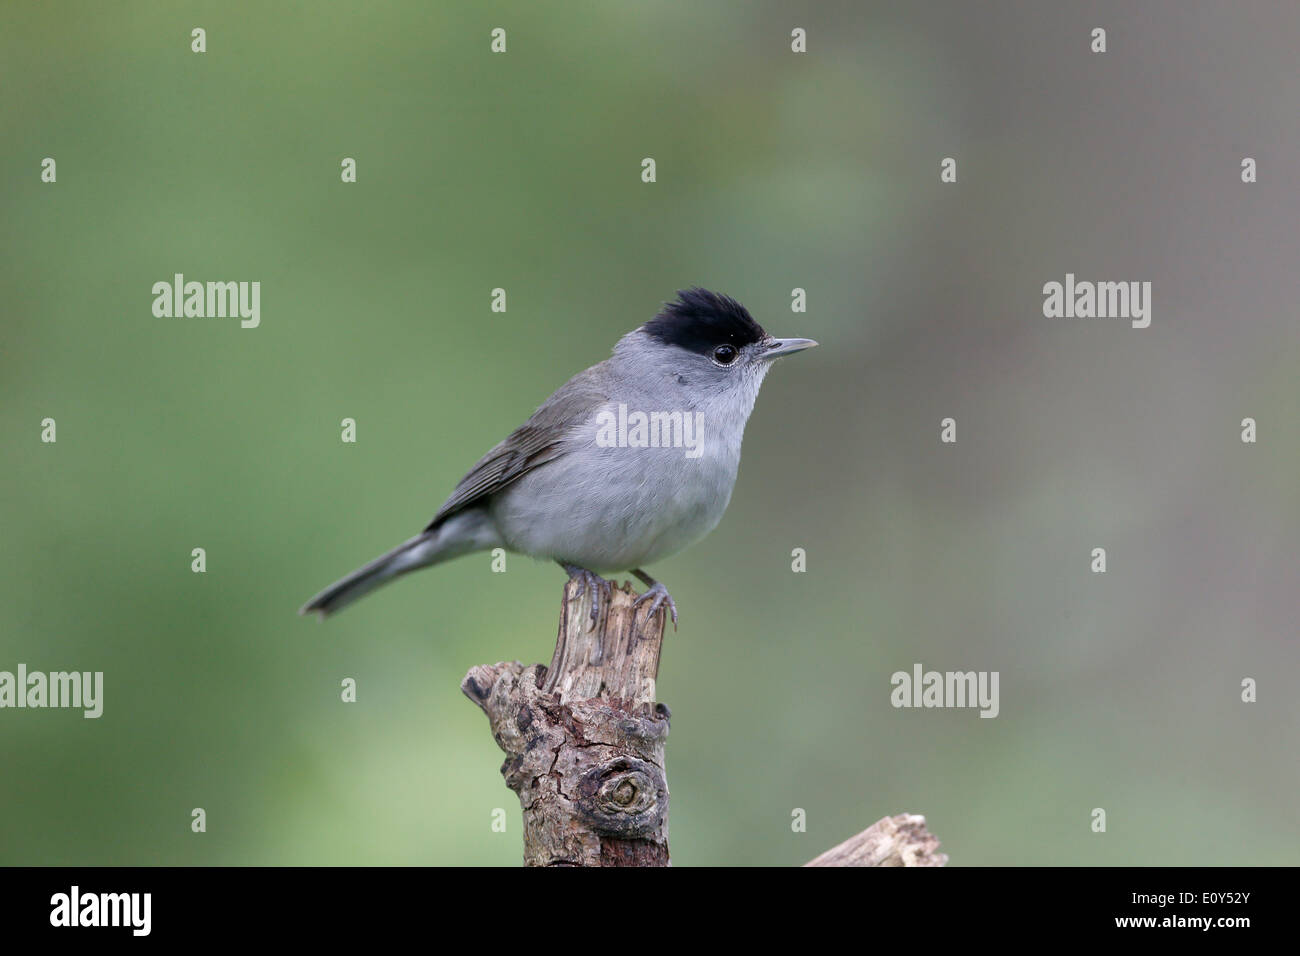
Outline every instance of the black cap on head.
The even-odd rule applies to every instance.
[[[742,305],[730,297],[697,287],[677,292],[677,299],[666,304],[656,316],[642,327],[643,332],[661,342],[701,354],[709,354],[717,345],[726,343],[741,347],[761,341],[767,334]]]

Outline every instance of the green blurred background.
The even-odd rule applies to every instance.
[[[678,288],[698,283],[738,297],[772,333],[817,337],[824,347],[778,366],[759,398],[729,514],[706,541],[655,568],[683,611],[666,647],[658,693],[674,712],[667,758],[676,864],[798,864],[889,813],[924,812],[955,864],[1285,864],[1299,861],[1296,625],[1300,487],[1296,252],[1300,7],[1275,3],[974,4],[6,3],[0,10],[1,351],[0,669],[104,671],[105,712],[0,711],[0,864],[518,864],[521,824],[484,717],[457,689],[469,666],[501,660],[550,661],[563,576],[557,567],[514,557],[503,575],[481,554],[405,580],[323,625],[294,613],[314,591],[421,528],[466,469],[571,374],[594,362]],[[1001,716],[891,708],[889,675],[917,664],[1001,672]],[[1065,277],[1154,282],[1153,323],[1043,318],[1041,286]],[[261,328],[226,319],[155,319],[150,288],[180,271],[193,280],[260,280]],[[1091,27],[1108,28],[1109,53],[1089,53]],[[939,444],[939,419],[957,419],[958,444]],[[1259,160],[1260,182],[1240,183],[1241,157]],[[1244,416],[1259,420],[1259,444],[1239,442]],[[1109,573],[1089,573],[1092,548],[1108,549]],[[940,159],[957,158],[958,183],[939,183]],[[489,54],[491,28],[507,29],[508,53]],[[1259,703],[1240,703],[1242,678],[1259,680]],[[358,183],[340,183],[341,158],[357,158]],[[340,703],[341,678],[358,680],[358,703]],[[807,29],[809,53],[790,53],[792,28]],[[342,418],[358,420],[358,444],[339,441]],[[793,547],[808,549],[808,573],[790,573]],[[792,288],[808,289],[808,313],[791,314]],[[1108,833],[1090,832],[1091,808],[1107,809]],[[39,442],[43,417],[57,419],[57,444]],[[207,810],[208,832],[190,833],[191,808]],[[190,573],[193,547],[207,549],[207,574]],[[39,182],[45,156],[57,159],[57,184]],[[658,161],[658,183],[639,180],[645,156]],[[496,286],[508,290],[507,313],[488,309]],[[190,29],[202,26],[208,52],[190,52]],[[508,832],[491,831],[495,807],[507,808]],[[792,809],[807,811],[807,833],[791,832]]]

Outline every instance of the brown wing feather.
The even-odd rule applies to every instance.
[[[606,395],[594,383],[597,366],[577,375],[553,394],[527,421],[491,450],[464,476],[425,530],[433,530],[448,517],[484,500],[529,472],[561,456],[570,427],[583,421],[595,407],[606,401]]]

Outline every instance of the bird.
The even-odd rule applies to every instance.
[[[298,611],[328,617],[397,577],[474,552],[496,549],[557,562],[578,585],[578,595],[591,591],[593,622],[612,584],[601,574],[630,572],[649,588],[633,602],[637,609],[648,602],[651,617],[666,604],[676,628],[678,607],[666,587],[644,568],[693,545],[716,527],[727,508],[737,478],[743,434],[763,381],[775,360],[818,345],[809,338],[774,338],[733,298],[698,287],[681,290],[648,321],[619,339],[610,357],[570,378],[518,428],[484,455],[461,480],[424,530],[318,593]]]

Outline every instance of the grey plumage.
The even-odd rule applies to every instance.
[[[610,358],[574,376],[541,405],[527,422],[492,449],[466,474],[423,532],[316,595],[300,612],[334,613],[393,578],[464,554],[499,547],[530,556],[557,560],[572,572],[633,571],[651,581],[640,569],[685,547],[712,531],[725,511],[736,479],[744,427],[773,357],[816,345],[809,340],[773,340],[736,301],[701,290],[688,290],[650,322],[620,339]],[[700,454],[689,458],[680,447],[611,447],[598,441],[601,423],[618,414],[618,408],[694,415],[700,426]]]

